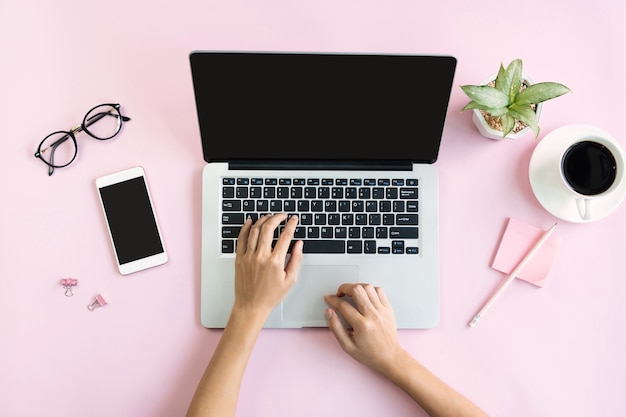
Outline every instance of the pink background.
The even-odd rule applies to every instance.
[[[626,338],[626,268],[624,262],[626,203],[602,220],[588,224],[560,223],[557,232],[563,239],[544,289],[515,280],[475,329],[466,324],[505,276],[489,267],[508,217],[515,217],[545,229],[556,220],[537,202],[528,181],[528,164],[536,142],[531,135],[517,141],[494,141],[479,136],[468,112],[459,112],[467,100],[458,85],[475,83],[495,72],[499,64],[519,57],[534,81],[555,81],[568,85],[574,92],[544,104],[540,139],[559,126],[575,123],[591,124],[612,133],[625,148],[624,126],[626,8],[617,1],[529,1],[517,4],[499,2],[335,1],[58,1],[4,0],[0,3],[0,119],[3,127],[0,220],[0,416],[129,416],[166,417],[183,415],[221,333],[203,328],[199,321],[200,197],[202,158],[188,59],[193,49],[223,49],[452,54],[459,61],[439,159],[441,220],[441,324],[433,330],[400,331],[401,343],[424,364],[495,417],[623,415]],[[422,416],[423,411],[392,385],[347,357],[327,330],[263,330],[250,361],[242,387],[238,416]],[[140,164],[146,170],[171,259],[167,265],[125,277],[116,271],[94,185],[95,177]],[[40,140],[51,131],[73,127],[90,107],[103,102],[118,102],[132,120],[112,143],[81,139],[77,161],[48,178],[45,166],[32,156]],[[65,276],[80,280],[72,298],[65,297],[58,281]],[[99,292],[110,304],[91,313],[86,307]]]

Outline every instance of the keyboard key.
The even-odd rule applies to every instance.
[[[233,239],[238,237],[241,227],[233,226],[224,226],[226,227],[222,227],[222,237],[225,238],[229,238]]]
[[[282,199],[291,197],[290,196],[290,191],[289,187],[278,187],[277,190],[277,197]]]
[[[277,197],[276,196],[276,187],[264,187],[263,190],[263,198],[269,199]]]
[[[327,215],[323,213],[316,213],[314,216],[314,224],[317,225],[326,225],[326,223]]]
[[[235,196],[235,188],[233,187],[223,187],[222,192],[222,197],[227,199],[234,198]]]
[[[302,198],[303,194],[303,188],[301,187],[291,187],[290,196],[294,199],[298,199]]]
[[[237,187],[236,190],[236,197],[240,199],[244,198],[248,198],[248,187]]]
[[[394,187],[389,187],[387,188],[386,189],[385,198],[393,200],[398,198],[398,188]]]
[[[284,203],[284,211],[292,213],[296,211],[296,204],[295,200],[285,200]]]
[[[294,238],[298,240],[304,239],[306,236],[306,228],[302,226],[296,226],[296,228],[294,232]]]
[[[348,199],[353,199],[357,198],[357,188],[355,187],[347,187],[345,190],[345,198]]]
[[[232,240],[228,239],[229,240],[222,240],[222,253],[234,253],[234,242],[236,241]]]
[[[355,254],[359,254],[363,252],[363,242],[359,240],[351,240],[347,241],[347,253]]]
[[[355,215],[355,224],[358,225],[364,226],[367,225],[367,218],[368,218],[366,214],[359,213]]]
[[[418,188],[401,188],[400,191],[400,198],[403,199],[417,199],[418,197]]]
[[[312,200],[310,206],[310,210],[313,212],[322,212],[324,209],[324,202],[321,200]]]
[[[416,214],[400,214],[396,215],[396,224],[399,225],[417,225],[418,223],[418,215]]]
[[[230,213],[223,213],[222,216],[222,224],[230,224],[243,225],[244,221],[244,213],[232,213],[228,212]]]
[[[307,200],[298,200],[297,203],[297,208],[299,212],[308,212],[309,210],[309,201]]]
[[[330,188],[328,187],[319,187],[318,189],[318,193],[317,197],[321,199],[326,199],[330,198]]]
[[[341,215],[337,213],[330,213],[332,214],[328,214],[328,225],[340,225]]]
[[[256,203],[256,210],[259,212],[267,212],[269,209],[269,204],[268,200],[257,200]]]
[[[303,253],[316,253],[320,254],[325,253],[345,253],[345,241],[341,240],[305,240],[303,247]]]
[[[282,212],[283,210],[282,200],[271,200],[270,203],[269,207],[270,211],[275,213],[278,212]]]
[[[223,200],[222,205],[222,211],[241,211],[241,201],[237,200]]]
[[[248,212],[251,211],[255,211],[256,207],[255,201],[253,200],[244,200],[242,203],[243,212],[244,211]]]
[[[339,212],[349,212],[350,210],[350,201],[344,200],[342,200],[338,202],[338,206]]]
[[[392,241],[392,253],[395,254],[404,254],[404,241]]]
[[[418,238],[418,227],[390,227],[390,238],[400,238],[405,239],[409,238],[416,239]]]

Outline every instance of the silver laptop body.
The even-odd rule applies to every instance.
[[[189,55],[205,162],[202,176],[201,323],[208,328],[224,328],[234,301],[234,262],[237,232],[245,218],[271,212],[299,213],[305,253],[297,283],[283,302],[273,310],[265,326],[275,328],[326,327],[324,293],[334,293],[343,282],[366,282],[383,287],[393,307],[398,328],[433,328],[439,321],[438,175],[435,167],[457,60],[449,56],[228,51],[195,51]],[[393,196],[397,201],[381,202]],[[329,208],[341,208],[337,215]],[[333,219],[333,224],[321,223]]]

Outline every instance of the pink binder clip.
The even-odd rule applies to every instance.
[[[61,284],[65,290],[65,294],[67,297],[71,297],[73,295],[72,288],[73,287],[77,285],[77,279],[69,278],[63,278],[65,279],[61,279]]]
[[[95,310],[96,308],[105,306],[107,303],[104,299],[99,293],[91,304],[86,307],[91,311]]]

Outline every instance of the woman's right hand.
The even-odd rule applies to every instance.
[[[354,284],[342,284],[334,295],[326,295],[325,300],[330,306],[326,311],[329,327],[344,351],[361,363],[379,372],[383,373],[395,364],[404,351],[399,344],[393,311],[382,288],[367,284],[352,283]],[[343,317],[351,329],[345,327],[340,319],[339,314]],[[347,300],[346,295],[352,299],[352,303]]]

